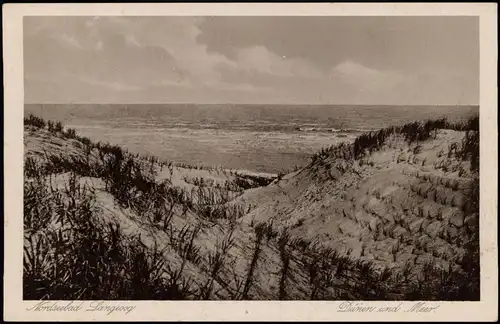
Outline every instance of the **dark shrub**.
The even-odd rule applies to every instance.
[[[24,117],[24,125],[28,125],[33,126],[37,128],[44,128],[46,124],[45,120],[42,119],[42,118],[34,116],[34,115],[31,114],[27,116],[29,117]]]

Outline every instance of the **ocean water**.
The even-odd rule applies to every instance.
[[[25,104],[25,115],[32,113],[45,119],[62,121],[66,126],[76,129],[78,133],[94,140],[108,142],[126,147],[131,152],[155,155],[166,160],[193,164],[216,165],[234,169],[241,169],[263,172],[276,172],[307,164],[310,156],[323,147],[343,141],[351,141],[362,132],[419,120],[446,117],[450,120],[460,120],[479,113],[479,106],[388,106],[294,105],[236,105],[170,104],[89,104],[82,105],[66,104]]]

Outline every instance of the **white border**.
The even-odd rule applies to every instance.
[[[186,3],[182,4],[7,4],[3,6],[4,68],[4,156],[5,194],[4,247],[5,258],[4,265],[4,320],[73,321],[93,320],[112,321],[128,320],[171,321],[217,321],[256,320],[279,321],[287,320],[316,321],[403,321],[493,321],[498,319],[497,306],[498,297],[497,250],[497,124],[497,20],[495,4],[420,3],[406,4],[371,3],[337,4],[275,4]],[[268,302],[264,301],[246,302],[229,301],[147,302],[108,302],[108,304],[124,304],[137,305],[136,309],[127,315],[117,313],[109,315],[84,312],[27,312],[36,302],[22,302],[22,210],[23,187],[22,183],[23,147],[23,75],[22,16],[40,16],[44,15],[95,15],[166,16],[170,15],[211,16],[233,15],[306,16],[336,15],[341,16],[363,15],[434,16],[452,16],[463,15],[480,17],[480,114],[481,140],[480,148],[481,160],[480,170],[481,218],[481,302],[450,302],[428,303],[441,306],[433,313],[344,313],[336,311],[341,302],[278,301]],[[396,305],[401,302],[365,302],[371,306]]]

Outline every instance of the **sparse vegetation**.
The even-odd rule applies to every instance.
[[[32,126],[36,128],[44,128],[46,124],[45,120],[42,119],[42,118],[34,116],[34,115],[31,114],[27,116],[29,117],[24,117],[24,125]]]
[[[100,211],[95,207],[95,193],[88,187],[79,185],[79,177],[72,172],[69,184],[63,189],[54,188],[52,184],[42,177],[36,177],[25,183],[24,223],[25,231],[23,286],[23,299],[184,299],[188,297],[190,288],[182,283],[180,279],[169,276],[164,266],[165,261],[160,250],[147,248],[136,236],[125,235],[122,231],[119,223],[106,222],[99,218]]]
[[[202,299],[206,300],[210,299],[215,281],[217,280],[220,272],[223,268],[229,251],[234,245],[235,240],[234,233],[234,226],[231,226],[226,236],[222,240],[218,238],[216,245],[216,250],[208,255],[208,259],[209,279],[206,283],[202,288]]]
[[[430,263],[423,264],[416,254],[401,267],[389,268],[331,248],[292,234],[294,227],[277,232],[271,223],[253,223],[251,251],[241,256],[249,260],[243,276],[228,279],[223,269],[228,268],[229,251],[234,248],[237,238],[235,221],[251,211],[251,207],[231,203],[232,199],[246,189],[269,184],[273,179],[234,173],[235,179],[218,185],[201,177],[184,179],[197,187],[191,191],[175,186],[168,180],[160,182],[155,179],[158,169],[173,166],[152,156],[142,157],[108,143],[95,143],[58,123],[31,116],[24,118],[25,125],[39,129],[46,128],[53,135],[82,143],[84,155],[45,155],[40,159],[27,156],[24,162],[24,225],[25,243],[24,252],[23,295],[25,299],[212,299],[216,294],[215,287],[226,284],[224,280],[232,280],[235,289],[228,293],[235,299],[252,299],[259,269],[268,247],[273,248],[280,263],[276,290],[271,298],[290,299],[293,288],[292,273],[301,271],[309,277],[309,299],[479,300],[479,228],[474,225],[466,225],[452,237],[453,232],[442,229],[435,234],[436,239],[456,242],[465,252],[459,267],[439,268]],[[447,128],[466,132],[464,140],[452,152],[463,161],[469,161],[473,179],[464,189],[461,183],[417,173],[415,183],[408,187],[414,198],[431,200],[440,208],[433,210],[421,208],[413,212],[423,221],[415,225],[399,214],[391,221],[385,220],[366,203],[361,208],[378,220],[372,229],[369,223],[347,208],[338,209],[344,220],[368,231],[372,240],[393,242],[388,251],[394,263],[410,246],[416,250],[422,250],[436,258],[450,258],[425,241],[420,241],[415,237],[429,237],[429,224],[435,220],[442,222],[450,220],[445,208],[454,208],[469,217],[479,217],[479,122],[477,118],[458,124],[451,124],[444,120],[411,123],[400,127],[392,127],[362,135],[351,144],[344,143],[321,150],[312,161],[323,164],[327,158],[344,159],[352,162],[382,148],[389,136],[400,134],[412,146],[413,154],[418,154],[420,142],[437,136],[437,130]],[[102,215],[107,212],[96,203],[96,193],[91,186],[82,185],[82,177],[101,178],[105,189],[123,209],[132,211],[150,228],[162,231],[168,238],[164,248],[146,244],[140,236],[127,234],[118,222],[107,220]],[[201,234],[218,224],[228,226],[225,236],[218,238],[215,249],[204,254],[197,241]],[[207,279],[196,283],[188,279],[187,268],[190,264],[203,269]],[[69,173],[64,187],[56,186],[53,178],[60,173]],[[365,257],[369,252],[365,242],[360,240],[360,256]],[[381,190],[367,192],[381,201],[386,199]],[[337,232],[346,237],[352,233],[348,228],[339,226]],[[175,218],[183,218],[184,226],[174,227]],[[165,256],[174,250],[180,261]],[[463,192],[464,201],[457,199],[456,191]]]
[[[282,264],[281,272],[280,276],[279,293],[279,300],[285,300],[287,295],[286,292],[286,287],[287,279],[289,271],[290,261],[291,256],[288,250],[288,245],[290,238],[290,236],[286,227],[280,236],[278,242],[280,257]]]
[[[401,135],[409,144],[416,143],[427,140],[431,137],[432,133],[440,129],[449,129],[463,131],[467,131],[475,135],[469,135],[470,139],[464,147],[465,151],[461,154],[464,156],[476,149],[475,144],[479,142],[479,117],[472,117],[466,121],[459,123],[450,123],[444,118],[436,120],[429,120],[425,122],[415,122],[406,124],[402,126],[393,126],[382,129],[378,131],[365,133],[357,137],[352,145],[344,142],[338,144],[330,147],[321,149],[319,152],[312,156],[312,161],[314,162],[323,160],[328,157],[338,158],[348,160],[358,160],[364,156],[382,148],[389,136],[396,135]],[[418,145],[416,145],[413,153],[418,152]]]
[[[254,229],[255,229],[255,233],[254,246],[252,255],[251,260],[248,266],[246,278],[241,297],[241,299],[246,300],[250,298],[249,293],[251,287],[254,280],[254,273],[256,269],[258,260],[262,250],[262,242],[265,237],[266,231],[266,225],[261,223],[257,225]]]

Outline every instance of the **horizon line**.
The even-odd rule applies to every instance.
[[[369,103],[350,104],[342,103],[228,103],[230,102],[212,103],[186,102],[129,102],[131,103],[123,102],[73,102],[69,103],[59,102],[24,102],[24,105],[246,105],[248,106],[255,105],[294,106],[407,106],[411,107],[432,106],[480,106],[480,104],[465,103],[463,104],[393,104]]]

